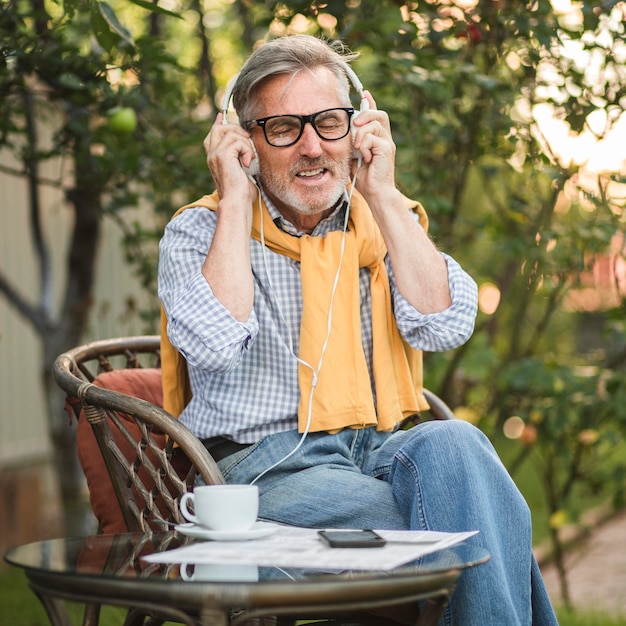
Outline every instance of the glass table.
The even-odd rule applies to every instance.
[[[291,619],[310,619],[369,613],[390,615],[390,607],[397,607],[409,622],[417,625],[436,624],[464,569],[480,565],[489,559],[489,553],[472,539],[448,549],[431,554],[413,563],[388,571],[345,571],[337,572],[269,567],[214,567],[147,563],[141,556],[172,548],[195,541],[173,532],[109,535],[46,540],[8,549],[4,558],[10,564],[23,569],[32,589],[42,602],[53,626],[69,625],[64,600],[94,605],[122,606],[139,613],[194,626],[241,626],[253,617],[276,616],[279,624],[289,624]]]

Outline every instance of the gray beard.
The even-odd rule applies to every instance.
[[[293,191],[289,185],[285,185],[283,181],[261,169],[261,180],[265,190],[269,190],[273,197],[302,215],[315,215],[337,206],[350,180],[350,170],[351,160],[349,159],[344,163],[333,161],[334,171],[342,174],[328,194],[329,200],[321,198],[320,193],[316,194],[314,187],[309,190],[309,198],[303,200],[299,194]],[[318,202],[311,201],[311,197],[319,197]]]

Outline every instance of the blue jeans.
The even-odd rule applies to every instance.
[[[309,527],[350,527],[388,529],[421,529],[456,532],[480,529],[477,538],[491,554],[491,561],[463,573],[441,623],[468,626],[548,626],[557,624],[539,569],[531,550],[531,522],[528,507],[485,435],[468,423],[456,420],[426,422],[406,431],[379,433],[372,428],[357,430],[345,429],[335,435],[320,433],[309,434],[298,451],[258,480],[260,491],[260,517],[278,522]],[[219,465],[228,483],[250,483],[265,469],[292,451],[300,439],[298,432],[289,431],[271,436],[220,461]]]

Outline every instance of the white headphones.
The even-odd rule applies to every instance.
[[[365,96],[364,88],[360,80],[352,68],[347,63],[343,63],[343,68],[354,88],[358,92],[360,99],[359,111],[355,112],[351,119],[352,134],[354,138],[355,130],[353,124],[354,120],[360,112],[364,111],[369,109],[369,103]],[[239,74],[237,74],[231,81],[228,86],[224,97],[221,110],[222,114],[222,124],[227,124],[227,114],[230,107],[232,96]],[[249,177],[253,177],[259,174],[258,156],[251,162],[250,167],[244,169]],[[362,156],[358,150],[353,150],[353,158],[358,160],[357,168],[360,168]],[[251,143],[256,156],[256,149],[252,141]]]

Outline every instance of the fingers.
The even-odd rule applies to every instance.
[[[354,148],[361,152],[366,163],[371,161],[375,153],[383,154],[387,152],[393,155],[393,142],[390,125],[389,118],[386,112],[374,109],[363,110],[355,117],[354,122],[355,133],[354,138]],[[371,104],[375,106],[373,99],[371,99]]]
[[[256,155],[250,133],[237,124],[223,123],[223,114],[219,113],[213,126],[203,141],[209,167],[213,173],[237,167],[241,170],[241,164],[248,168]]]
[[[248,153],[253,149],[250,143],[250,134],[238,124],[227,123],[223,123],[223,114],[219,113],[213,126],[205,138],[203,142],[207,155],[220,149],[225,146],[237,146],[241,148],[241,155]]]
[[[370,92],[366,89],[363,93],[367,102],[367,105],[368,103],[367,109],[372,110],[376,110],[376,104],[374,99]]]
[[[383,190],[390,190],[395,188],[395,156],[396,150],[391,131],[390,121],[386,112],[376,109],[376,103],[369,93],[365,91],[365,97],[370,108],[361,110],[354,120],[355,133],[353,146],[362,154],[362,170],[356,178],[356,187],[367,199]]]
[[[239,195],[249,193],[250,182],[247,175],[242,166],[248,168],[256,156],[250,133],[237,124],[223,123],[223,114],[219,113],[211,129],[203,141],[208,166],[221,197],[223,197],[226,192]]]

